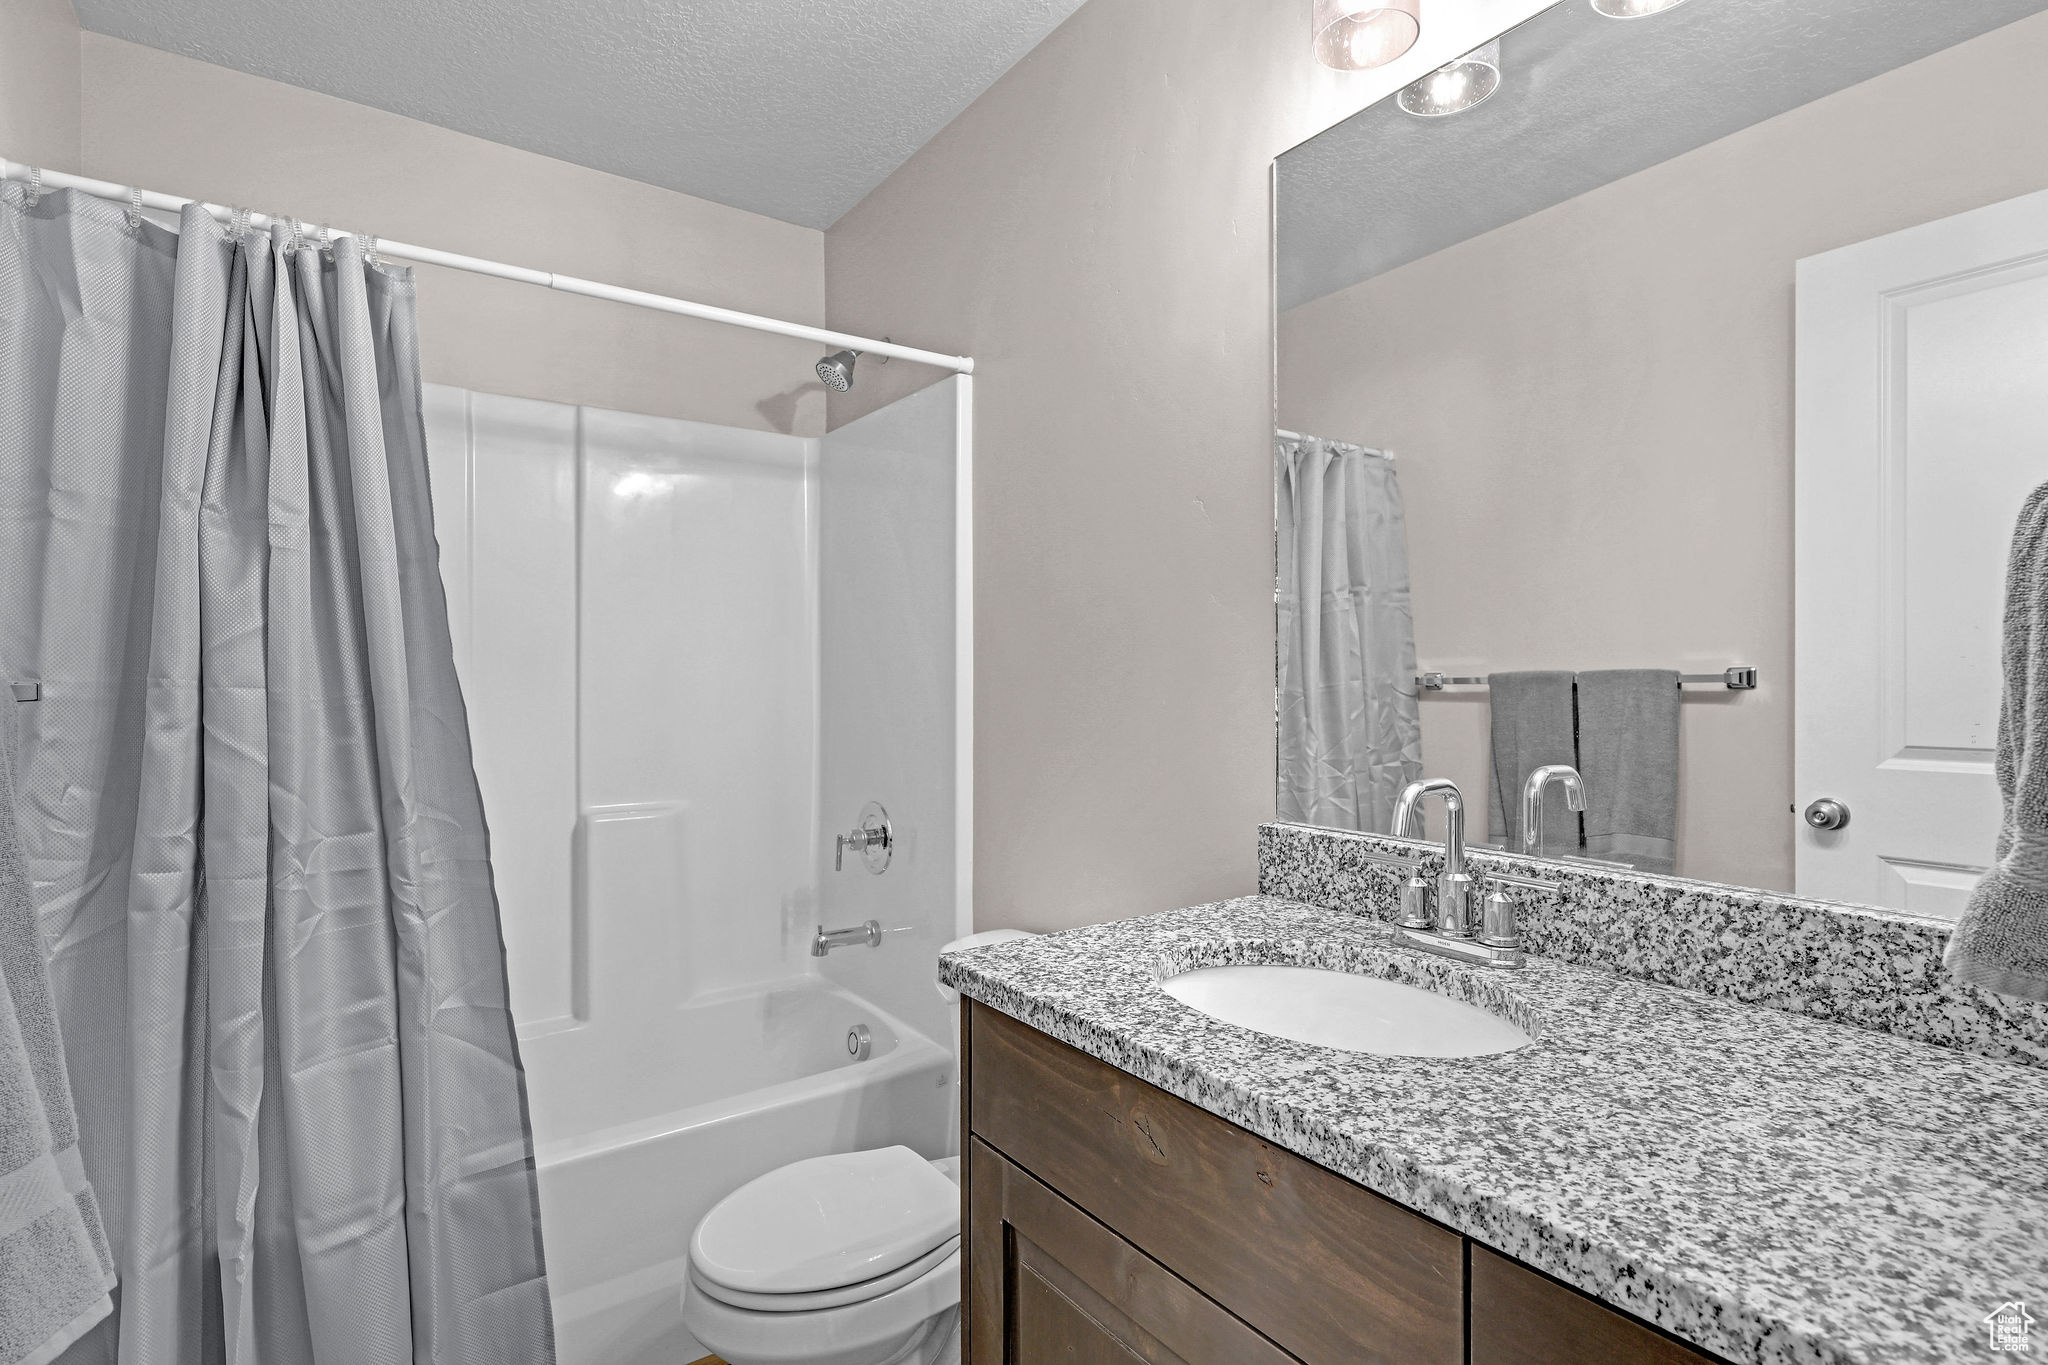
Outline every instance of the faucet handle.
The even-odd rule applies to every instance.
[[[1434,927],[1432,902],[1435,890],[1423,873],[1420,859],[1417,855],[1388,853],[1369,848],[1358,848],[1358,855],[1368,861],[1386,865],[1407,873],[1399,891],[1399,911],[1396,923],[1401,927],[1426,930]]]
[[[1427,930],[1433,927],[1432,888],[1429,882],[1422,874],[1419,863],[1410,863],[1409,875],[1402,886],[1400,894],[1400,914],[1397,923],[1402,928]]]
[[[1520,942],[1517,918],[1517,903],[1499,880],[1489,880],[1481,909],[1480,942],[1490,947],[1503,948],[1520,948]]]
[[[1562,890],[1558,883],[1505,872],[1489,872],[1486,877],[1485,893],[1481,906],[1479,939],[1489,947],[1520,948],[1517,894],[1542,898],[1556,897]]]
[[[835,837],[834,871],[843,871],[845,855],[849,850],[859,855],[869,872],[880,875],[890,864],[894,840],[893,828],[886,811],[878,802],[870,801],[863,806],[859,822],[852,831]]]

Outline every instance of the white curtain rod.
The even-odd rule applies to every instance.
[[[1395,454],[1391,451],[1359,446],[1362,453],[1392,462],[1396,460]],[[1301,441],[1313,438],[1300,433],[1281,428],[1275,428],[1276,437],[1282,440]]]
[[[970,375],[975,370],[973,357],[949,355],[569,276],[333,229],[332,236],[355,235],[373,244],[378,257],[428,264],[545,287],[554,290],[752,329],[873,355],[904,359]],[[0,158],[0,181],[38,181],[46,189],[71,189],[108,200],[176,214],[198,201],[51,170],[40,170]],[[295,221],[251,212],[249,224],[266,230],[274,221],[293,226]],[[200,206],[217,221],[230,222],[234,209],[203,202]]]

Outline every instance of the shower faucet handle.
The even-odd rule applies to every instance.
[[[834,871],[843,871],[845,855],[849,849],[858,854],[871,874],[879,874],[886,870],[891,860],[893,845],[893,831],[886,811],[878,802],[870,801],[863,806],[858,824],[848,833],[835,836]]]

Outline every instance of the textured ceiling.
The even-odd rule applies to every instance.
[[[73,0],[83,27],[811,227],[830,226],[1076,9],[1081,0]]]
[[[1503,37],[1501,90],[1467,113],[1436,119],[1415,119],[1386,99],[1280,158],[1277,174],[1279,304],[1287,309],[1462,241],[1959,42],[2048,8],[2048,0],[1695,0],[1664,14],[1625,22],[1603,19],[1583,0],[1564,0]]]

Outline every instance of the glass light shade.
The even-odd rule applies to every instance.
[[[1313,18],[1314,50],[1319,61],[1333,69],[1354,71],[1380,67],[1400,57],[1413,46],[1420,34],[1420,0],[1315,0]]]
[[[1396,97],[1398,106],[1405,112],[1420,117],[1438,117],[1458,113],[1476,106],[1494,93],[1500,85],[1500,42],[1496,39],[1403,88]]]
[[[1659,13],[1674,8],[1685,0],[1590,0],[1592,9],[1603,16],[1620,19],[1637,18]]]

